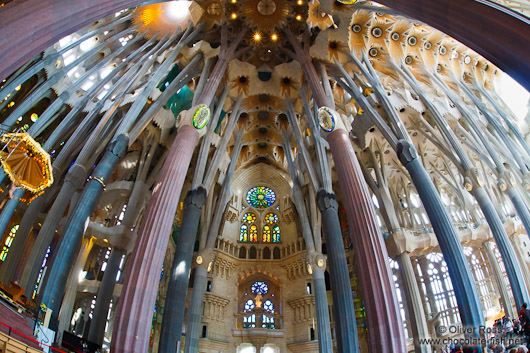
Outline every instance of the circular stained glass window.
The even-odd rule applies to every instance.
[[[274,307],[273,303],[269,300],[266,300],[263,305],[263,309],[269,312],[274,312]]]
[[[267,187],[259,186],[251,189],[247,192],[246,200],[249,205],[256,208],[266,208],[272,206],[276,200],[276,196],[273,190]]]
[[[245,213],[245,215],[243,217],[243,221],[250,224],[250,223],[254,223],[256,220],[256,216],[254,214],[250,213]]]
[[[278,216],[276,214],[270,213],[265,216],[265,221],[268,223],[273,224],[277,222],[278,220]]]
[[[251,288],[252,293],[257,294],[265,295],[268,291],[268,285],[264,282],[262,281],[258,281],[254,283]]]
[[[245,303],[244,310],[245,312],[253,310],[255,307],[254,301],[250,299]]]

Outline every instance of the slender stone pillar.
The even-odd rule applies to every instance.
[[[368,329],[368,344],[372,353],[377,353],[406,351],[406,343],[401,319],[398,313],[398,303],[388,261],[388,254],[383,238],[376,221],[375,210],[360,167],[348,135],[344,129],[336,129],[327,136],[337,172],[340,188],[344,199],[359,276],[363,297],[368,315],[367,319]]]
[[[397,153],[401,162],[408,171],[421,199],[432,225],[448,268],[458,305],[462,326],[477,328],[472,332],[478,336],[480,326],[484,324],[484,318],[476,287],[459,239],[451,220],[444,208],[442,201],[425,169],[419,160],[415,147],[405,140],[399,140],[397,146]]]
[[[21,257],[18,261],[17,266],[13,275],[12,282],[19,284],[23,272],[30,255],[31,250],[36,240],[38,233],[34,228],[30,233],[25,243],[24,249],[21,255]]]
[[[88,340],[100,345],[103,343],[105,328],[110,302],[112,298],[116,282],[116,277],[119,270],[120,263],[122,258],[126,253],[125,250],[114,248],[111,253],[97,294],[95,307],[93,311],[93,315],[88,335]]]
[[[329,193],[322,189],[317,194],[317,203],[322,216],[322,225],[325,238],[329,264],[332,289],[334,318],[337,335],[337,344],[339,352],[350,352],[355,353],[359,352],[359,347],[352,292],[344,247],[338,214],[338,205],[334,194]]]
[[[5,285],[9,285],[12,280],[19,260],[24,250],[26,241],[30,232],[43,205],[48,193],[45,193],[34,200],[33,200],[24,214],[21,221],[12,244],[7,255],[7,257],[4,263],[0,269],[0,279]]]
[[[524,281],[526,284],[528,289],[530,290],[530,272],[524,256],[520,248],[520,244],[518,244],[516,236],[513,236],[509,237],[512,244],[514,250],[516,254],[521,267],[522,272],[525,280]]]
[[[72,208],[76,205],[72,200],[72,196],[76,191],[80,189],[84,181],[85,171],[78,165],[73,165],[70,169],[62,186],[58,194],[43,223],[31,252],[30,257],[27,264],[21,279],[21,285],[27,294],[32,292],[38,277],[42,263],[46,254],[46,250],[51,243],[61,219],[65,213],[68,203]]]
[[[208,262],[195,267],[193,287],[193,293],[189,307],[186,331],[186,336],[185,353],[197,353],[199,341],[202,319],[202,315],[204,299],[204,295],[206,291],[207,281],[207,269],[204,265],[208,266]]]
[[[485,242],[484,245],[485,251],[491,268],[493,272],[496,285],[499,291],[502,306],[504,307],[505,315],[511,318],[514,318],[516,314],[511,303],[509,295],[504,280],[504,276],[500,268],[499,264],[495,255],[492,248],[492,244],[489,242]]]
[[[522,198],[514,187],[510,187],[505,191],[511,201],[514,207],[523,224],[527,234],[530,239],[530,213],[524,202]],[[502,191],[502,184],[501,189]]]
[[[401,277],[403,284],[404,295],[409,311],[409,315],[413,336],[414,347],[416,353],[430,353],[431,349],[430,345],[424,343],[420,344],[420,340],[428,339],[429,337],[428,327],[419,289],[418,288],[415,274],[412,265],[409,253],[405,252],[398,256],[397,260],[399,264]]]
[[[8,227],[12,217],[15,211],[18,204],[20,198],[24,195],[25,189],[21,188],[17,188],[13,193],[11,198],[4,206],[0,215],[0,238],[2,237]]]
[[[192,257],[200,219],[201,211],[206,199],[206,190],[201,187],[197,189],[190,190],[186,196],[183,214],[183,221],[176,247],[166,298],[158,352],[163,353],[174,353],[180,340],[184,318],[187,288],[189,280]]]
[[[330,327],[330,321],[325,283],[324,269],[319,268],[317,263],[317,266],[313,266],[313,272],[312,276],[313,280],[313,286],[315,295],[318,337],[319,345],[319,353],[333,353],[331,332]]]
[[[119,135],[116,140],[102,158],[85,187],[82,195],[71,217],[63,239],[56,254],[54,263],[48,277],[49,278],[41,302],[52,310],[52,315],[50,321],[50,329],[57,329],[57,314],[64,291],[67,278],[67,269],[71,267],[81,242],[83,234],[88,224],[91,215],[103,190],[118,162],[126,151],[128,144],[128,138],[123,135]]]
[[[79,274],[83,269],[89,254],[94,244],[93,238],[83,238],[81,247],[74,264],[71,270],[66,273],[68,277],[65,294],[60,310],[56,314],[59,318],[60,323],[58,327],[56,336],[58,343],[62,338],[64,331],[69,329],[74,307],[75,301],[77,294],[77,288],[79,280]]]
[[[521,307],[524,302],[528,303],[530,299],[528,293],[520,266],[513,248],[505,229],[493,205],[488,197],[483,187],[473,188],[473,194],[478,202],[491,230],[505,266],[507,275],[509,280],[517,308]]]
[[[130,259],[129,272],[124,283],[115,320],[111,348],[111,353],[134,353],[147,351],[152,320],[152,314],[158,288],[160,271],[167,246],[175,213],[178,205],[181,190],[194,149],[200,135],[191,125],[183,125],[179,129],[163,167],[158,181],[155,185],[140,228],[135,248]]]

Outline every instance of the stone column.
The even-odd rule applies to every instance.
[[[312,276],[313,280],[313,287],[315,296],[317,323],[317,327],[319,346],[319,353],[333,353],[332,340],[330,326],[330,321],[326,289],[325,284],[324,269],[320,268],[317,262],[316,266],[312,266],[313,272]]]
[[[200,219],[201,211],[206,199],[206,190],[201,187],[197,189],[190,190],[186,196],[183,214],[183,221],[175,251],[166,298],[158,352],[163,353],[174,353],[180,340],[184,318],[186,298],[195,241],[197,237],[197,233]]]
[[[334,319],[337,335],[337,346],[339,352],[350,352],[354,353],[359,352],[359,347],[354,305],[346,257],[338,215],[338,205],[334,194],[329,193],[322,189],[317,194],[317,203],[322,216],[322,225],[325,238],[329,264],[332,289]]]
[[[496,256],[495,256],[490,242],[485,242],[484,245],[485,251],[490,265],[493,272],[496,284],[501,298],[501,302],[503,306],[505,311],[505,315],[511,318],[516,317],[516,312],[514,312],[513,308],[504,280],[504,276],[501,270],[498,262]]]
[[[188,311],[186,333],[185,353],[197,353],[199,341],[202,319],[202,315],[204,299],[204,295],[206,291],[207,281],[207,267],[209,262],[203,258],[200,258],[203,260],[198,260],[201,255],[197,255],[196,262],[202,262],[199,266],[195,267],[193,289]],[[210,258],[210,256],[205,256],[206,258]]]
[[[19,202],[19,199],[24,195],[25,189],[21,188],[16,188],[12,195],[11,199],[5,204],[0,215],[0,238],[2,238],[8,227]]]
[[[439,196],[429,176],[418,157],[415,147],[406,140],[398,140],[397,153],[401,162],[408,171],[421,199],[430,221],[447,265],[458,306],[463,327],[475,327],[473,337],[478,336],[479,332],[478,328],[484,324],[484,317],[475,283],[461,245],[459,238]]]
[[[60,323],[58,326],[56,336],[56,341],[60,342],[64,331],[69,329],[75,302],[75,299],[77,295],[77,288],[79,280],[79,274],[83,269],[89,254],[94,244],[93,238],[83,238],[81,248],[77,256],[75,263],[70,271],[65,274],[68,275],[68,280],[65,287],[66,288],[65,295],[62,301],[61,310],[54,315],[59,318]]]
[[[12,244],[10,248],[5,261],[0,269],[0,279],[5,285],[9,285],[13,278],[15,270],[25,248],[26,241],[48,194],[46,191],[45,193],[34,200],[31,203],[24,214],[21,221]]]
[[[35,229],[31,230],[27,240],[26,240],[24,249],[18,262],[12,280],[15,283],[19,284],[20,280],[26,264],[28,260],[31,250],[36,240],[38,232]],[[28,295],[26,292],[26,298]]]
[[[112,353],[134,353],[147,351],[151,326],[153,309],[156,299],[159,281],[160,273],[181,191],[194,148],[199,138],[199,133],[191,125],[183,125],[179,129],[163,167],[158,181],[155,185],[139,231],[137,241],[129,262],[128,273],[124,283],[115,320],[111,348]]]
[[[527,234],[530,239],[530,213],[527,207],[522,198],[514,187],[509,187],[506,191],[506,185],[501,183],[500,187],[502,191],[503,187],[506,193],[512,202],[515,209],[523,224]]]
[[[403,284],[403,288],[402,288],[409,312],[410,323],[413,335],[415,352],[418,353],[431,353],[431,348],[429,344],[420,344],[420,340],[428,339],[429,337],[428,327],[419,289],[417,285],[416,277],[412,265],[409,253],[405,252],[396,257],[399,264],[401,277]]]
[[[527,264],[520,248],[520,244],[518,244],[517,235],[512,235],[514,236],[509,237],[511,241],[519,262],[520,263],[522,272],[525,279],[524,283],[525,282],[529,290],[530,288],[530,273]]]
[[[522,304],[530,300],[521,269],[514,250],[503,225],[492,203],[488,197],[483,187],[473,188],[472,193],[478,202],[491,230],[505,266],[507,275],[509,280],[517,308],[521,308]]]
[[[48,247],[51,243],[61,219],[65,213],[68,203],[73,208],[75,204],[72,200],[72,196],[83,184],[86,172],[80,165],[75,165],[71,167],[59,192],[43,223],[31,252],[30,257],[21,279],[21,285],[25,290],[26,293],[30,293],[33,289],[37,280],[40,269]]]
[[[103,343],[105,328],[110,302],[112,298],[116,282],[116,277],[119,270],[120,263],[122,258],[126,253],[125,250],[114,248],[111,253],[97,294],[95,307],[93,311],[93,315],[88,335],[88,340],[101,345]]]
[[[79,249],[82,237],[91,215],[94,210],[106,184],[120,159],[127,150],[128,142],[128,138],[123,135],[119,135],[116,140],[110,147],[104,155],[88,181],[66,228],[64,237],[55,256],[55,260],[48,277],[49,278],[42,299],[42,303],[53,310],[50,322],[50,329],[57,329],[57,316],[55,316],[60,304],[61,299],[64,293],[67,277],[67,269],[70,268],[74,260],[75,255]]]
[[[340,128],[330,133],[327,137],[333,157],[345,205],[361,286],[362,294],[367,311],[368,343],[372,353],[406,351],[406,343],[401,319],[398,313],[398,303],[388,261],[388,255],[384,240],[376,221],[375,209],[360,167],[348,135],[344,129]]]

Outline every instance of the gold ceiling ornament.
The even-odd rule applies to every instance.
[[[243,76],[236,77],[232,80],[230,81],[232,85],[232,89],[237,89],[237,93],[238,95],[242,93],[243,93],[248,96],[248,92],[250,81],[248,76],[241,75]]]
[[[245,0],[242,4],[243,14],[252,27],[257,27],[258,30],[264,32],[272,32],[275,28],[279,30],[283,27],[289,14],[289,6],[286,0]]]
[[[148,38],[158,33],[159,39],[168,33],[172,33],[179,29],[184,31],[188,26],[190,21],[195,24],[197,24],[205,11],[194,1],[183,1],[170,1],[143,6],[134,10],[137,16],[133,19],[133,23],[140,24],[139,32],[146,32],[145,36]]]
[[[298,82],[289,77],[285,76],[280,79],[281,95],[282,97],[286,95],[286,94],[290,96],[291,96],[291,92],[292,90],[296,90],[298,86]]]
[[[49,186],[53,183],[53,171],[49,154],[27,133],[8,133],[2,135],[0,141],[5,146],[1,152],[0,159],[3,169],[15,186],[23,188],[33,193],[37,193]]]
[[[225,17],[225,8],[224,4],[220,1],[216,0],[209,0],[199,4],[203,10],[201,21],[205,23],[207,29],[210,29],[213,25],[217,24],[221,24],[222,21]]]
[[[308,18],[307,20],[311,27],[319,27],[321,30],[325,30],[334,24],[332,16],[323,12],[319,1],[315,0],[309,4],[308,13]]]

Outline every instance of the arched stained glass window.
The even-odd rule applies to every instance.
[[[257,281],[252,285],[251,290],[253,294],[259,294],[263,295],[267,293],[268,291],[268,286],[265,282],[261,281]]]
[[[5,261],[6,257],[14,238],[17,231],[20,225],[16,225],[11,228],[11,229],[7,237],[4,245],[2,250],[0,254],[0,259],[1,261]]]
[[[271,317],[266,315],[262,315],[262,328],[274,329],[274,317]]]
[[[249,299],[245,304],[244,308],[244,312],[251,311],[255,308],[255,304],[253,300]]]
[[[273,190],[267,187],[258,186],[251,189],[247,192],[246,200],[249,205],[256,208],[266,208],[272,206],[276,200],[276,196]]]
[[[270,224],[273,224],[277,222],[278,220],[278,216],[276,214],[270,213],[265,216],[265,221]]]
[[[257,236],[258,232],[257,227],[254,223],[252,226],[251,224],[250,230],[249,241],[252,242],[257,242]]]
[[[275,226],[273,227],[272,236],[272,242],[280,242],[280,228],[279,226]]]
[[[271,230],[269,225],[265,225],[263,228],[263,242],[271,242]]]
[[[256,319],[256,315],[254,314],[251,315],[243,318],[243,327],[246,328],[253,328],[255,327]]]
[[[250,224],[255,222],[256,220],[256,216],[252,213],[245,213],[243,217],[243,222],[245,222]]]
[[[243,224],[240,229],[240,240],[241,242],[245,242],[249,241],[248,238],[248,226],[245,224]]]

